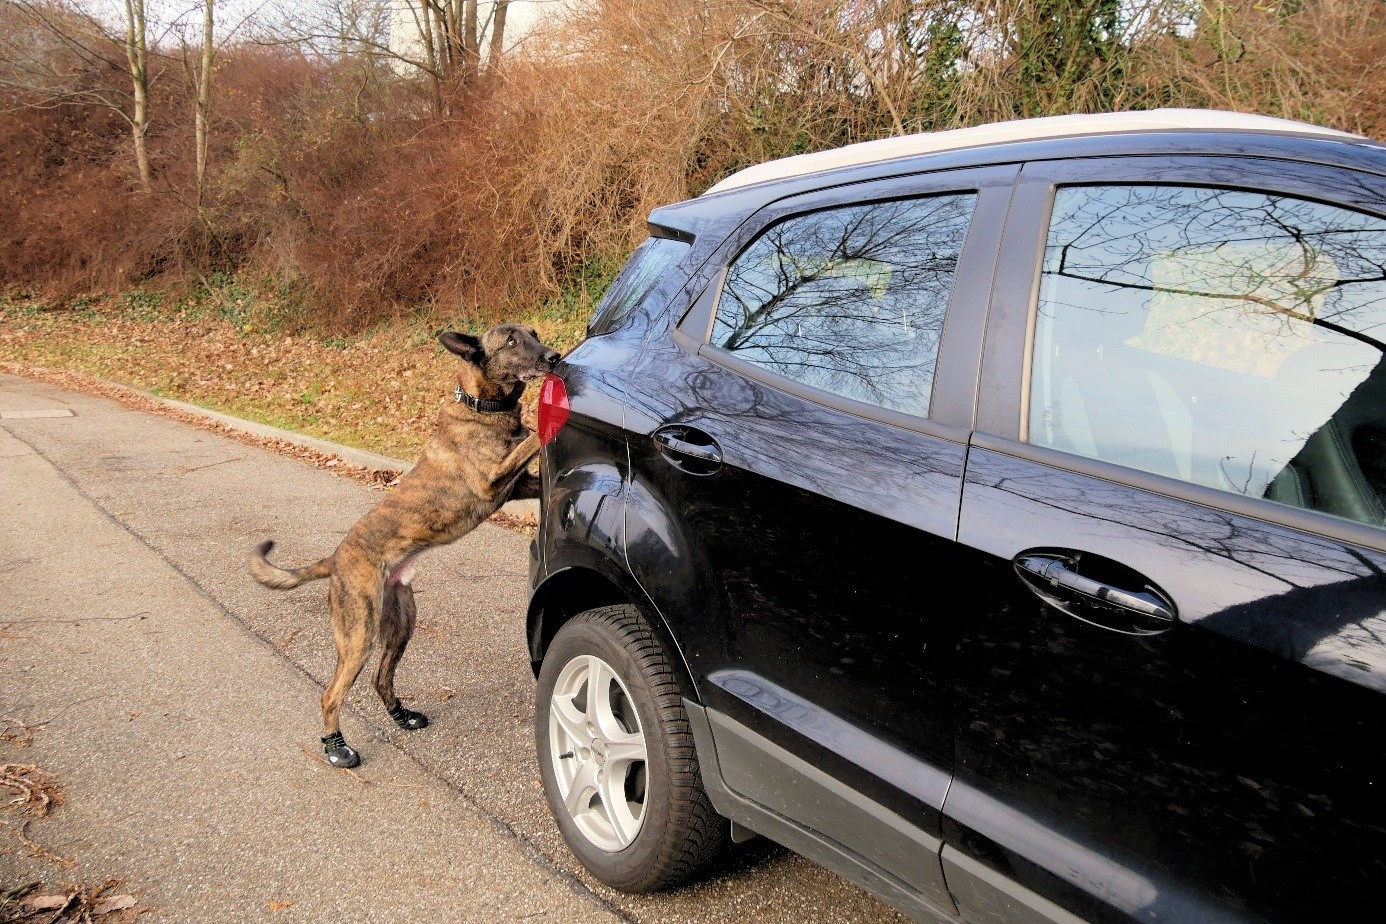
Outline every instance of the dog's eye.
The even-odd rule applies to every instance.
[[[511,336],[508,340],[507,345],[510,346],[516,346],[517,342],[515,337]]]

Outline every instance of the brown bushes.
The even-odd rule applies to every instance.
[[[1197,38],[1190,41],[1165,40],[1143,48],[1141,80],[1172,104],[1251,111],[1323,124],[1380,139],[1386,138],[1386,81],[1380,71],[1386,58],[1386,4],[1369,0],[1284,0],[1278,4],[1241,0],[1211,0],[1203,5]]]
[[[1386,52],[1386,7],[1377,0],[1208,0],[1190,20],[1184,0],[722,0],[688,4],[646,0],[599,0],[576,5],[501,67],[454,89],[441,117],[429,87],[394,74],[380,58],[309,58],[290,48],[240,45],[221,53],[216,67],[209,196],[199,213],[194,196],[192,102],[175,56],[162,58],[151,104],[155,190],[136,192],[127,124],[111,109],[92,106],[34,108],[19,89],[0,89],[0,285],[60,298],[139,285],[183,292],[231,276],[303,307],[314,325],[355,329],[397,312],[472,313],[480,323],[605,278],[639,237],[650,208],[694,194],[739,167],[778,156],[886,135],[1061,112],[1182,105],[1266,112],[1386,136],[1386,85],[1374,71]],[[73,80],[119,82],[121,74],[72,61]]]

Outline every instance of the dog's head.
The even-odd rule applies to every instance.
[[[512,323],[503,323],[493,327],[479,337],[451,331],[444,331],[437,336],[445,348],[476,368],[484,379],[492,385],[505,387],[527,382],[550,372],[560,358],[559,352],[544,346],[533,327]]]

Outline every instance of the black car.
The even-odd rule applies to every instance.
[[[689,880],[727,842],[761,834],[821,863],[921,921],[1381,921],[1386,867],[1386,145],[1298,123],[1222,112],[1165,111],[1037,120],[870,143],[750,168],[695,199],[655,210],[649,232],[593,316],[587,337],[545,381],[540,404],[543,490],[527,637],[538,680],[536,747],[548,801],[570,848],[599,879],[624,890],[654,890]]]

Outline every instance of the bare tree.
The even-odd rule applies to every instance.
[[[411,8],[417,3],[426,19],[434,23],[439,39],[434,41],[432,66],[437,73],[455,81],[465,82],[477,76],[481,69],[481,48],[489,32],[490,42],[488,66],[498,63],[501,56],[508,0],[496,0],[488,5],[486,18],[481,17],[479,0],[408,0]]]
[[[509,0],[496,0],[493,10],[493,15],[488,63],[488,68],[494,69],[499,65],[504,51],[504,44],[505,30]]]
[[[214,53],[214,0],[205,0],[203,22],[200,69],[197,75],[197,87],[195,108],[196,158],[195,170],[196,182],[196,206],[199,217],[206,221],[203,211],[206,186],[206,174],[208,158],[209,125],[212,97],[212,72]]]
[[[147,144],[147,134],[149,123],[148,97],[149,91],[149,69],[148,30],[144,0],[125,0],[126,22],[125,48],[132,85],[133,109],[130,118],[136,161],[141,181],[146,190],[152,189],[152,175]]]
[[[421,75],[427,79],[435,114],[443,114],[448,107],[448,88],[465,85],[482,73],[482,49],[489,44],[485,67],[496,67],[503,53],[508,0],[494,0],[484,5],[477,0],[328,0],[308,10],[297,4],[281,10],[276,24],[263,26],[257,42],[268,45],[296,45],[340,63],[351,60],[362,63],[363,87],[379,75]]]
[[[157,75],[150,67],[157,56],[151,49],[145,0],[123,0],[119,28],[64,0],[12,0],[8,11],[13,21],[0,31],[0,90],[5,90],[5,105],[42,108],[65,106],[100,106],[117,113],[128,123],[139,183],[147,191],[153,188],[153,170],[146,140],[151,121],[150,88]],[[106,78],[111,73],[123,74],[128,81],[128,90]]]

